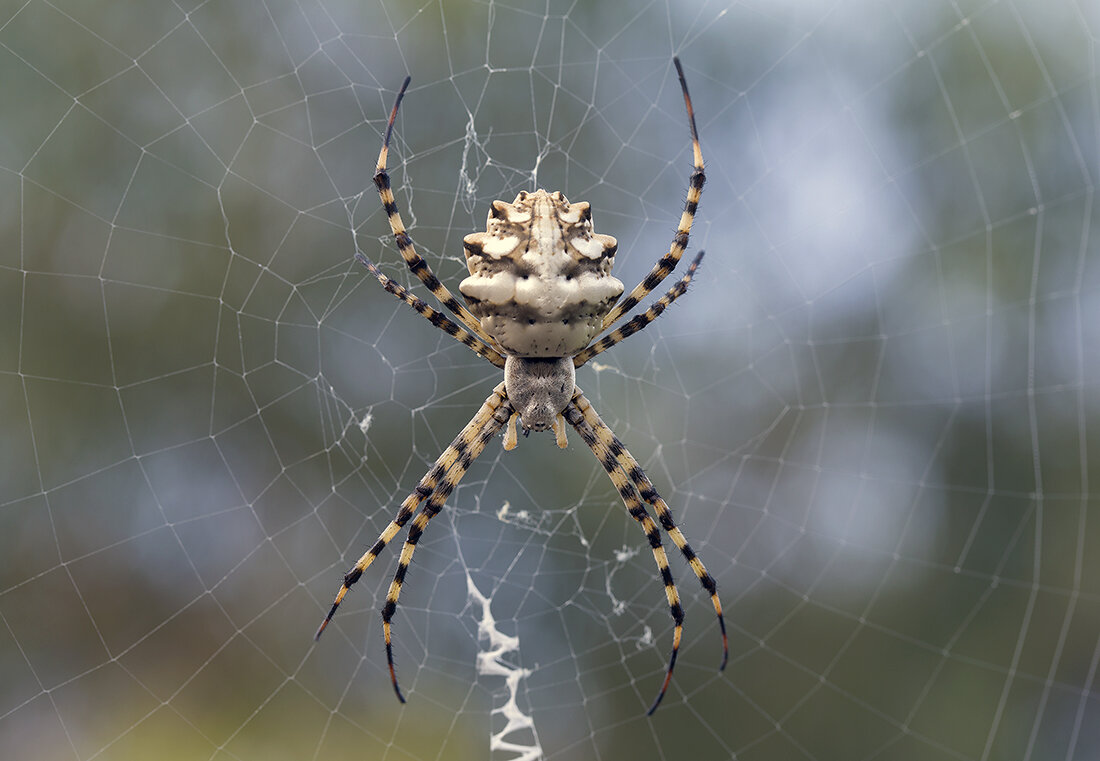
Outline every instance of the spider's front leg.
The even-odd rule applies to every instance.
[[[618,490],[630,516],[640,524],[650,545],[665,589],[668,606],[674,622],[673,645],[666,669],[666,675],[658,694],[646,714],[651,715],[660,704],[669,686],[681,642],[684,613],[661,539],[659,528],[648,513],[638,495],[637,491],[621,470],[615,453],[603,443],[578,409],[575,403],[571,403],[564,411],[564,417],[575,428],[603,466]],[[578,388],[576,394],[581,396]]]
[[[418,505],[446,484],[448,494],[463,476],[485,444],[480,445],[474,455],[472,450],[478,439],[478,435],[488,429],[498,432],[512,412],[512,406],[508,403],[504,383],[500,383],[474,416],[437,460],[402,504],[397,514],[375,542],[345,575],[344,580],[327,615],[316,632],[314,639],[319,639],[352,585],[357,581],[399,531],[413,516]],[[496,418],[504,415],[504,420],[497,424]]]
[[[702,587],[710,596],[719,626],[722,639],[723,655],[718,670],[724,670],[728,661],[728,639],[721,602],[717,592],[716,583],[675,522],[670,509],[640,465],[609,427],[600,417],[586,397],[577,388],[570,409],[576,409],[595,433],[602,446],[601,451],[605,451],[615,459],[618,471],[628,477],[643,500],[654,507],[661,525],[676,545],[699,581]]]
[[[455,441],[459,452],[456,463],[446,474],[411,524],[399,558],[398,567],[390,586],[382,612],[384,637],[387,661],[393,687],[400,702],[404,703],[405,699],[398,684],[393,656],[391,632],[391,620],[396,610],[401,590],[416,547],[429,522],[442,508],[455,487],[474,461],[483,451],[488,442],[497,434],[513,414],[513,407],[504,396],[504,383],[498,385],[482,410],[499,400],[482,423],[476,426],[471,422]]]
[[[636,460],[599,416],[578,387],[574,392],[571,402],[564,411],[564,417],[575,428],[603,466],[617,489],[630,515],[642,525],[653,551],[665,588],[671,614],[675,623],[673,648],[666,671],[665,679],[658,695],[647,714],[652,714],[661,702],[669,685],[681,638],[683,611],[656,525],[648,514],[639,498],[654,506],[661,524],[677,546],[698,578],[701,585],[710,595],[721,631],[723,654],[719,669],[723,671],[728,660],[728,641],[722,608],[715,582],[674,521],[670,510]]]

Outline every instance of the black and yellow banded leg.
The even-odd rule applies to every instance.
[[[479,320],[461,304],[431,270],[426,261],[417,253],[402,221],[391,186],[391,182],[387,169],[388,150],[397,113],[411,79],[406,77],[398,94],[390,115],[382,147],[380,151],[373,180],[378,190],[391,229],[402,257],[412,273],[422,281],[443,306],[457,316],[465,326],[491,346],[492,341],[480,325]]]
[[[724,670],[728,660],[728,640],[721,602],[717,592],[716,583],[675,523],[670,508],[656,490],[648,477],[635,459],[596,412],[585,396],[577,388],[569,409],[576,409],[588,425],[593,429],[601,444],[613,457],[618,469],[625,474],[645,502],[654,506],[661,525],[679,549],[698,579],[702,587],[710,596],[721,631],[723,652],[719,670]]]
[[[672,302],[685,293],[704,255],[705,251],[700,251],[692,262],[684,276],[656,302],[643,313],[635,316],[599,340],[593,343],[574,357],[574,366],[578,368],[596,356],[643,329],[661,315]]]
[[[394,661],[391,632],[391,620],[396,610],[401,590],[418,543],[430,520],[439,513],[455,487],[465,474],[473,462],[483,451],[488,442],[503,428],[513,413],[512,405],[505,399],[495,407],[479,428],[468,428],[462,433],[463,443],[459,456],[410,525],[399,559],[397,569],[388,591],[382,611],[384,640],[387,662],[394,690],[400,702],[404,703],[405,699],[398,685]],[[493,394],[502,390],[502,383]]]
[[[429,305],[383,273],[380,269],[363,254],[356,253],[355,258],[375,276],[386,290],[411,307],[435,326],[470,349],[476,354],[498,367],[503,368],[505,364],[505,358],[497,351]]]
[[[436,461],[414,490],[402,503],[398,512],[376,541],[344,576],[343,582],[328,613],[315,634],[314,640],[318,640],[352,585],[357,582],[363,573],[414,514],[418,505],[437,491],[441,484],[450,481],[449,491],[469,466],[472,459],[470,453],[472,447],[486,428],[493,428],[497,416],[505,415],[505,421],[512,413],[512,407],[506,400],[505,385],[502,381],[494,390],[474,416]],[[452,481],[449,473],[457,464],[461,471]],[[485,445],[479,443],[478,454]]]
[[[669,251],[656,264],[648,275],[621,301],[605,316],[602,329],[606,330],[628,312],[657,287],[673,271],[687,247],[692,226],[705,181],[705,171],[692,104],[681,64],[678,58],[673,58],[682,91],[688,116],[693,154],[693,170],[690,176],[686,203]]]
[[[580,394],[578,389],[573,400],[563,412],[564,417],[580,435],[603,466],[619,493],[630,516],[642,526],[653,553],[665,590],[667,602],[674,622],[673,644],[666,670],[666,675],[658,694],[646,714],[651,715],[660,704],[669,686],[681,642],[684,614],[657,525],[649,515],[639,497],[637,490],[627,477],[616,455],[598,435],[587,421],[575,402]]]

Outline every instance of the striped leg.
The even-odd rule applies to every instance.
[[[415,489],[403,502],[397,514],[383,531],[374,545],[364,553],[347,573],[330,609],[315,635],[315,641],[319,639],[348,591],[413,515],[418,505],[441,487],[449,482],[448,493],[462,476],[472,460],[470,456],[471,443],[477,441],[484,430],[491,429],[495,432],[500,426],[493,421],[502,414],[511,415],[512,409],[506,398],[503,381],[495,389],[471,420],[440,456]],[[460,468],[456,477],[449,474],[457,462]],[[484,443],[477,450],[479,455]]]
[[[380,151],[373,180],[377,188],[393,234],[402,257],[412,273],[422,281],[443,306],[457,316],[465,326],[491,346],[492,341],[480,325],[479,320],[463,306],[442,283],[432,271],[425,260],[417,253],[402,221],[391,187],[389,174],[386,169],[389,145],[398,109],[411,79],[406,77],[396,99],[390,115],[382,147]]]
[[[375,276],[386,290],[408,305],[436,326],[483,358],[498,367],[504,368],[505,358],[493,348],[449,319],[442,313],[430,306],[383,273],[377,266],[361,253],[356,253],[355,258]]]
[[[705,180],[705,173],[692,105],[682,67],[678,58],[673,58],[682,91],[689,120],[690,132],[693,151],[693,171],[690,177],[686,204],[669,252],[662,257],[647,276],[632,290],[630,294],[612,309],[603,320],[603,330],[607,329],[633,308],[662,282],[675,268],[687,246],[692,225]]]
[[[578,389],[569,405],[563,412],[564,417],[577,431],[603,466],[617,489],[630,515],[642,526],[651,547],[663,583],[670,612],[675,624],[672,649],[666,670],[666,675],[658,694],[646,714],[651,715],[660,704],[670,683],[682,637],[683,611],[657,525],[649,515],[639,498],[637,490],[627,477],[616,451],[607,445],[586,420],[576,401],[585,399]]]
[[[660,496],[636,460],[598,415],[586,397],[577,388],[569,409],[575,408],[594,431],[601,444],[612,456],[618,469],[627,476],[645,501],[654,506],[662,526],[679,549],[698,579],[704,590],[710,595],[722,635],[723,655],[719,670],[724,670],[728,660],[728,641],[721,603],[717,593],[716,583],[676,525],[668,505]]]
[[[655,320],[672,302],[685,293],[704,255],[705,251],[700,251],[692,262],[684,276],[663,297],[653,304],[643,313],[635,316],[602,338],[590,345],[574,357],[574,367],[580,367],[594,357],[641,330]]]
[[[398,603],[400,592],[412,560],[414,551],[430,520],[441,510],[452,491],[487,444],[505,425],[514,412],[512,406],[506,399],[502,399],[479,428],[467,427],[460,436],[461,446],[456,461],[411,524],[399,558],[397,569],[388,591],[386,601],[382,609],[383,627],[386,655],[393,688],[400,702],[404,703],[405,699],[398,685],[393,655],[391,632],[391,621]],[[502,383],[486,403],[491,403],[502,390]]]

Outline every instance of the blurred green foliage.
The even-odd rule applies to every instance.
[[[474,672],[480,639],[466,579],[491,592],[498,626],[521,641],[521,708],[531,713],[546,758],[930,759],[1093,758],[1100,752],[1095,676],[1100,642],[1097,398],[1100,292],[1096,14],[1084,4],[878,2],[729,4],[303,2],[28,2],[0,10],[0,460],[0,757],[28,759],[485,758],[490,730],[500,732],[503,684]],[[506,456],[492,443],[421,543],[395,627],[406,708],[391,695],[376,618],[397,551],[364,576],[317,647],[309,639],[346,570],[496,382],[496,372],[388,297],[351,259],[357,249],[407,283],[369,178],[396,86],[412,75],[390,158],[399,204],[419,248],[445,283],[462,278],[461,237],[482,227],[489,202],[538,185],[592,202],[597,230],[619,237],[618,277],[636,283],[669,245],[691,166],[686,126],[670,59],[677,53],[688,70],[709,176],[692,244],[709,254],[691,293],[656,324],[580,373],[578,382],[654,479],[720,585],[731,630],[731,666],[717,675],[718,639],[707,599],[684,564],[674,560],[689,618],[672,692],[652,720],[642,716],[659,683],[671,626],[643,537],[579,438],[564,452],[536,436]]]

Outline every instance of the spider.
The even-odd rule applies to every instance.
[[[315,635],[318,640],[346,594],[399,531],[412,520],[382,612],[385,651],[392,684],[399,702],[405,702],[395,671],[390,624],[416,547],[427,526],[490,440],[504,428],[504,450],[517,447],[517,419],[526,434],[552,430],[559,448],[567,447],[565,422],[569,423],[593,452],[619,492],[630,516],[642,526],[655,559],[674,624],[672,648],[662,685],[646,715],[654,713],[669,687],[681,640],[684,615],[658,527],[645,506],[653,506],[661,526],[677,546],[712,601],[721,632],[723,652],[720,671],[728,661],[728,640],[716,584],[675,523],[670,510],[638,463],[593,408],[575,382],[575,369],[650,324],[687,289],[704,255],[700,250],[681,279],[650,307],[597,340],[671,274],[685,250],[706,176],[690,97],[680,60],[673,58],[689,121],[693,160],[687,200],[669,252],[660,258],[649,274],[620,302],[624,284],[610,274],[617,246],[615,237],[594,233],[589,203],[570,203],[560,192],[522,191],[511,204],[496,199],[491,205],[485,231],[466,235],[463,243],[470,275],[458,285],[470,308],[462,306],[416,251],[399,214],[386,166],[389,146],[398,110],[411,80],[406,77],[392,107],[373,179],[401,255],[410,270],[458,320],[457,324],[393,280],[359,252],[356,257],[388,291],[473,352],[504,371],[504,379],[428,471],[375,542],[347,573],[330,609]]]

